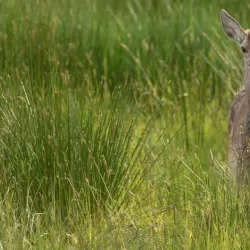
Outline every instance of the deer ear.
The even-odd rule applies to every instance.
[[[243,41],[245,36],[245,32],[241,27],[239,23],[233,18],[224,10],[222,8],[221,13],[221,21],[224,31],[229,38],[239,43],[240,45]]]

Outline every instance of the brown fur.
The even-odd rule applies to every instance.
[[[237,94],[232,104],[230,112],[229,127],[229,164],[232,170],[233,176],[238,185],[244,183],[249,182],[250,172],[250,35],[248,30],[244,30],[236,20],[229,15],[226,11],[222,10],[221,13],[221,20],[223,28],[227,36],[239,44],[243,52],[244,58],[244,86]]]

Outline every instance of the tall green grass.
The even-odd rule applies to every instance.
[[[242,76],[241,57],[237,47],[226,38],[220,26],[219,14],[221,8],[225,8],[247,28],[249,3],[223,0],[208,2],[203,0],[183,1],[161,0],[157,1],[139,0],[117,1],[108,0],[60,1],[11,1],[1,2],[0,28],[0,223],[0,248],[7,249],[226,249],[249,249],[249,198],[248,189],[237,194],[226,163],[227,145],[227,123],[230,104],[235,93],[241,85]]]

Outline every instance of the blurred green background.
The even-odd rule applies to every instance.
[[[0,249],[124,249],[247,249],[249,245],[249,215],[248,192],[238,195],[233,184],[227,164],[227,128],[230,106],[235,94],[242,85],[242,58],[238,47],[224,35],[220,22],[220,11],[223,7],[246,28],[248,24],[249,3],[245,1],[223,0],[212,1],[198,0],[185,1],[155,0],[71,0],[23,0],[0,1],[0,210],[1,214]]]

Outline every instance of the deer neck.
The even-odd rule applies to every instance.
[[[250,58],[245,58],[244,61],[244,83],[246,91],[246,95],[247,101],[248,110],[250,111]]]
[[[245,58],[244,61],[244,80],[245,90],[246,106],[247,104],[244,120],[244,133],[243,131],[244,137],[243,135],[244,140],[249,140],[250,136],[250,58]]]

